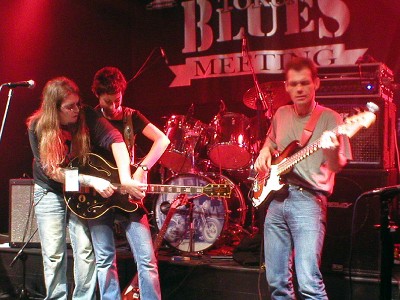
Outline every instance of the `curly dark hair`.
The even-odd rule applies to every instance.
[[[104,94],[115,94],[120,92],[124,94],[127,84],[126,80],[124,76],[121,71],[117,68],[108,66],[103,68],[96,72],[93,81],[92,88],[92,92],[97,96]]]

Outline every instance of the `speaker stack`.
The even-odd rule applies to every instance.
[[[364,192],[380,187],[396,185],[398,181],[395,159],[396,139],[396,107],[393,102],[393,93],[386,83],[393,81],[393,72],[383,64],[377,63],[328,67],[320,67],[318,72],[321,79],[321,87],[317,94],[317,102],[338,112],[344,119],[353,114],[359,109],[364,109],[368,102],[374,102],[379,108],[376,121],[371,127],[360,131],[351,139],[353,159],[336,177],[336,182],[333,194],[328,198],[328,213],[327,230],[322,260],[322,270],[327,271],[347,273],[351,269],[351,273],[378,275],[381,267],[381,244],[379,227],[381,212],[381,201],[379,196],[362,197],[356,204],[356,199]],[[397,199],[393,199],[389,204],[389,211],[391,220],[397,220]]]

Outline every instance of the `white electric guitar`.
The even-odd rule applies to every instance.
[[[321,148],[321,140],[320,138],[300,150],[298,150],[300,146],[298,141],[291,142],[280,154],[273,157],[269,174],[264,174],[258,173],[255,177],[252,187],[253,196],[252,201],[253,206],[257,207],[267,199],[268,199],[273,192],[281,189],[285,185],[281,182],[280,175],[288,173],[295,165]],[[344,124],[338,126],[331,131],[338,135],[345,135],[351,138],[362,128],[368,128],[371,124],[375,122],[376,118],[375,112],[379,109],[377,105],[371,102],[366,105],[369,111],[361,112],[344,120]]]

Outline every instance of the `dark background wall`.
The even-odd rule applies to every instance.
[[[93,75],[101,67],[111,65],[119,67],[128,79],[132,78],[148,58],[146,70],[129,85],[125,99],[126,104],[134,106],[140,110],[161,128],[170,114],[185,114],[191,103],[195,104],[195,117],[206,123],[218,112],[220,100],[226,101],[228,111],[239,112],[251,117],[255,117],[255,112],[244,105],[242,101],[243,94],[254,85],[250,74],[233,77],[225,77],[193,81],[189,86],[174,88],[168,87],[175,76],[168,65],[184,64],[185,59],[199,55],[208,55],[241,51],[241,40],[220,43],[214,42],[213,47],[203,53],[183,54],[184,40],[184,19],[181,1],[176,1],[178,5],[169,9],[148,11],[144,8],[151,1],[133,0],[99,0],[91,1],[69,0],[39,0],[33,1],[23,0],[2,1],[0,11],[0,83],[32,79],[36,81],[35,89],[16,88],[9,108],[0,147],[0,233],[8,231],[9,179],[31,175],[31,162],[32,158],[25,127],[25,120],[39,105],[41,91],[46,81],[56,76],[65,75],[76,81],[81,89],[83,100],[92,105],[97,103],[90,90]],[[368,48],[366,54],[373,56],[376,60],[387,64],[397,75],[400,71],[400,23],[399,19],[400,5],[392,1],[350,1],[345,1],[352,17],[348,31],[342,36],[331,39],[336,43],[344,43],[347,48]],[[281,18],[276,36],[269,38],[257,39],[249,37],[249,48],[273,50],[286,47],[307,46],[305,41],[320,45],[329,42],[313,33],[305,36],[285,37],[285,19]],[[246,11],[234,10],[231,30],[236,34],[247,22]],[[284,79],[280,74],[258,74],[259,82]],[[6,106],[8,89],[4,87],[0,94],[0,115],[2,116]],[[157,49],[149,56],[156,47],[163,47],[168,55],[167,65]],[[317,17],[318,0],[314,4],[311,16]],[[214,17],[219,1],[207,1],[212,4]],[[213,17],[212,26],[218,27],[217,19]],[[334,28],[335,22],[326,22]]]

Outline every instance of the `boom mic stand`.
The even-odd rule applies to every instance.
[[[31,234],[29,238],[23,245],[9,265],[11,267],[13,266],[18,259],[20,259],[22,263],[22,287],[19,293],[19,298],[17,299],[25,300],[30,299],[29,294],[26,288],[26,262],[27,256],[24,252],[24,250],[32,239],[38,230],[38,228],[36,228],[36,230]]]
[[[17,254],[11,262],[9,266],[12,267],[18,259],[20,259],[22,263],[22,279],[23,281],[21,290],[19,294],[19,299],[23,300],[28,299],[29,299],[28,293],[26,289],[26,264],[25,264],[27,257],[25,253],[24,254],[24,250],[36,233],[38,229],[36,229],[31,235],[18,252]],[[13,90],[11,87],[9,90],[6,106],[2,121],[0,132],[0,142],[1,142],[3,134],[5,124],[11,101],[13,94]],[[4,85],[0,85],[0,92],[3,86]]]
[[[5,110],[2,121],[0,132],[0,143],[2,138],[5,123],[7,116],[9,108],[9,107],[13,93],[13,89],[11,87],[9,90],[8,97],[6,105]],[[0,86],[0,92],[3,86],[3,85]]]
[[[254,86],[256,93],[256,100],[257,122],[257,134],[256,145],[253,153],[257,153],[261,150],[262,145],[261,145],[263,137],[266,133],[266,132],[263,133],[262,119],[263,119],[264,112],[266,109],[266,116],[269,121],[272,117],[272,103],[268,103],[271,105],[267,105],[264,94],[260,87],[258,80],[253,67],[252,60],[250,59],[247,39],[245,35],[243,36],[242,51],[242,56],[247,57],[252,75]],[[256,210],[253,205],[251,208],[251,230],[252,234],[258,233],[258,229],[256,225],[255,214],[256,216]],[[254,171],[252,166],[249,175],[248,179],[254,179]],[[254,159],[251,160],[254,161]]]
[[[372,196],[376,195],[380,197],[380,225],[379,223],[381,246],[381,254],[380,283],[380,295],[379,300],[388,300],[392,299],[392,271],[394,260],[394,247],[392,237],[390,233],[392,226],[390,226],[389,215],[389,204],[397,194],[400,194],[400,185],[395,185],[376,189],[366,192],[359,196],[359,198],[366,196]]]
[[[131,83],[131,82],[136,80],[140,75],[157,62],[160,58],[164,59],[167,64],[167,59],[164,52],[163,48],[159,47],[154,47],[142,65],[133,77],[127,81],[127,84]],[[155,61],[154,59],[151,64],[149,64],[150,60],[153,56],[156,50],[160,50],[160,54]]]

